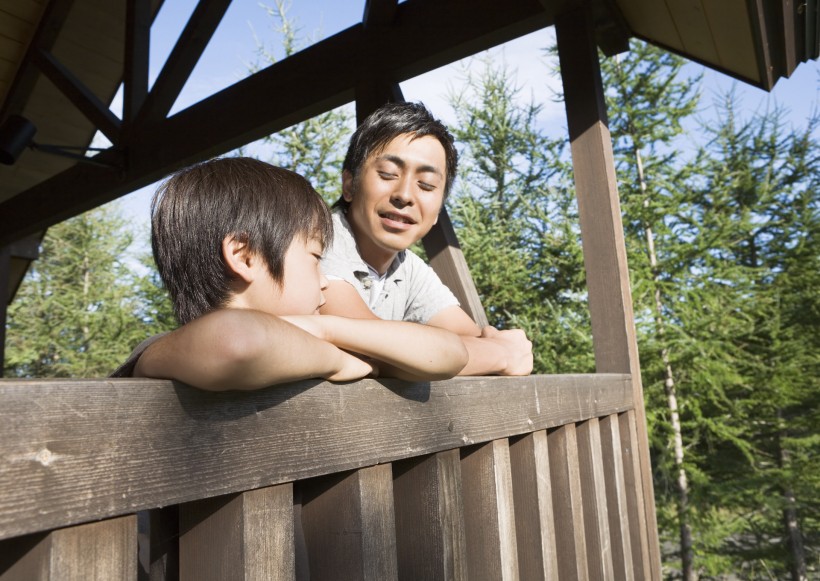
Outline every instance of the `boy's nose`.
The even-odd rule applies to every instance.
[[[329,281],[328,280],[324,274],[320,274],[320,281],[319,279],[320,285],[320,289],[323,291],[327,289],[329,285]]]

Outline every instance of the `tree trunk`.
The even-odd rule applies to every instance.
[[[674,460],[677,470],[679,534],[682,575],[683,581],[695,581],[699,578],[694,567],[694,558],[691,529],[688,520],[688,480],[684,465],[684,451],[674,375],[667,347],[664,342],[665,330],[662,299],[658,283],[658,268],[652,227],[647,224],[645,230],[647,249],[652,278],[656,328],[661,348],[661,356],[665,371],[664,385],[670,417],[670,422],[673,435]],[[648,207],[647,190],[640,151],[634,149],[639,181],[643,199],[644,207]]]
[[[791,556],[789,562],[792,581],[807,581],[807,567],[802,535],[797,515],[795,494],[789,483],[785,483],[783,487],[783,495],[785,502],[785,507],[783,511],[783,521],[787,540]],[[779,428],[777,441],[780,467],[785,469],[789,463],[789,451],[784,447],[782,442],[785,435],[783,430]],[[780,411],[778,411],[778,419],[781,419]]]

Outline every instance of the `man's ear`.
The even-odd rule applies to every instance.
[[[232,273],[247,283],[252,282],[254,277],[253,268],[256,257],[253,253],[249,251],[248,244],[234,235],[229,234],[222,240],[222,249],[223,257],[228,268]]]
[[[348,170],[343,170],[342,175],[342,187],[343,185],[342,193],[343,199],[348,202],[352,201],[354,193],[354,177],[352,173]]]

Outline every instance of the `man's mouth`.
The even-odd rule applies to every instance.
[[[382,218],[395,222],[412,225],[416,223],[412,218],[395,213],[391,212],[380,212],[379,215]]]

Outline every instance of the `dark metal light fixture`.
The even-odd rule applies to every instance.
[[[78,147],[44,144],[38,144],[32,140],[37,130],[35,125],[23,116],[10,114],[0,127],[0,164],[13,165],[26,147],[43,152],[70,158],[81,162],[108,167],[120,167],[114,164],[87,157],[77,152],[98,151],[107,151],[109,148]]]

